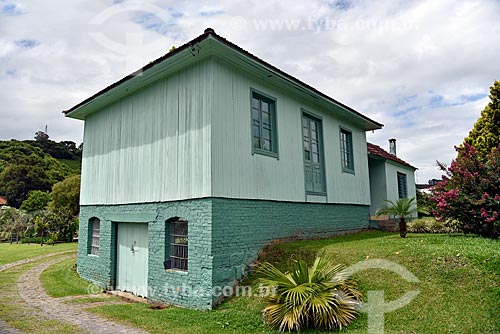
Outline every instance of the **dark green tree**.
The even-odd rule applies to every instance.
[[[64,212],[73,217],[77,216],[79,212],[80,182],[80,175],[75,175],[55,184],[52,189],[51,195],[51,201],[49,204],[49,210],[56,213],[59,212]]]
[[[49,139],[49,135],[47,134],[43,131],[37,131],[34,136],[35,140],[40,142],[43,141],[47,141]]]
[[[500,82],[496,80],[490,88],[490,96],[489,94],[490,101],[481,113],[481,115],[474,125],[467,138],[465,138],[465,142],[475,147],[478,152],[484,157],[500,144]]]
[[[8,165],[0,174],[0,194],[5,195],[10,206],[19,208],[23,202],[27,199],[30,191],[35,190],[48,191],[51,187],[51,183],[42,167],[38,165],[27,165],[23,164],[21,165]]]
[[[50,196],[48,192],[46,192],[38,190],[34,190],[29,192],[28,197],[22,204],[20,208],[20,209],[24,210],[28,212],[33,212],[43,210],[45,209],[50,201]]]

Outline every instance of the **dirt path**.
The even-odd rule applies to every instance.
[[[52,257],[58,255],[73,253],[74,253],[78,252],[75,250],[71,250],[69,251],[65,251],[52,253],[38,256],[21,260],[9,263],[2,265],[0,265],[0,272],[7,270],[16,266],[17,266],[37,261],[48,257]]]
[[[39,278],[40,275],[45,269],[72,256],[64,256],[43,263],[29,270],[20,277],[17,284],[20,297],[29,305],[41,311],[45,317],[78,326],[85,331],[92,334],[99,334],[103,333],[112,334],[117,334],[121,333],[128,334],[146,334],[146,332],[123,324],[116,323],[103,317],[88,312],[84,310],[84,305],[64,303],[68,299],[61,300],[48,296],[43,288]]]

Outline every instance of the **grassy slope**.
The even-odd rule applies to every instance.
[[[57,244],[53,246],[46,245],[40,246],[40,244],[18,244],[0,243],[0,265],[24,259],[41,255],[77,249],[77,243],[73,243]]]
[[[279,245],[266,250],[265,259],[285,268],[289,259],[297,256],[310,257],[318,251],[338,262],[349,265],[368,258],[382,258],[396,262],[406,267],[420,279],[420,283],[410,285],[394,273],[377,269],[372,269],[356,275],[364,293],[370,290],[384,290],[386,301],[395,300],[411,289],[420,289],[420,295],[407,306],[385,316],[385,333],[454,333],[500,333],[500,242],[475,237],[438,235],[411,235],[406,239],[401,239],[396,235],[378,232],[369,232],[323,240],[294,242]],[[164,310],[152,310],[141,304],[113,305],[96,308],[95,312],[117,319],[127,321],[155,333],[247,333],[275,333],[262,324],[260,311],[263,304],[256,298],[234,298],[224,303],[212,312],[195,311],[171,307]],[[344,333],[367,333],[367,318],[362,314]],[[247,280],[254,283],[254,277]]]
[[[89,293],[89,291],[100,291],[100,289],[95,289],[86,281],[79,277],[75,269],[75,265],[76,259],[72,258],[63,261],[52,266],[41,274],[40,278],[43,286],[49,296],[56,297],[83,295]]]

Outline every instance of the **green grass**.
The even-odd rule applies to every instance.
[[[405,240],[394,234],[378,232],[367,232],[324,240],[292,242],[278,245],[266,249],[264,259],[284,269],[292,258],[300,257],[310,259],[317,253],[321,253],[339,263],[350,265],[368,258],[380,258],[393,261],[407,268],[419,278],[420,283],[408,283],[395,273],[379,269],[371,269],[355,275],[364,294],[371,290],[384,290],[386,302],[397,299],[409,290],[417,289],[421,292],[409,305],[385,315],[385,334],[426,333],[447,334],[500,333],[500,242],[469,236],[435,235],[420,235],[410,234]],[[212,311],[196,311],[173,307],[162,310],[151,310],[146,305],[136,304],[110,305],[93,308],[92,311],[117,320],[122,320],[155,333],[277,333],[262,323],[261,310],[263,306],[259,299],[239,297],[227,301]],[[367,333],[367,317],[363,314],[341,333]],[[256,275],[245,280],[250,284],[255,283]]]
[[[24,259],[52,253],[73,250],[77,251],[77,243],[71,243],[57,244],[53,246],[47,245],[40,246],[40,244],[18,244],[0,243],[0,265],[9,263]]]
[[[77,327],[54,320],[49,320],[41,317],[33,313],[33,309],[20,301],[20,297],[17,293],[17,282],[20,275],[37,264],[43,263],[43,260],[28,264],[14,267],[0,273],[0,289],[2,298],[0,304],[0,318],[10,326],[20,329],[23,333],[30,334],[54,334],[81,333]]]
[[[54,297],[58,297],[82,295],[88,294],[89,292],[88,288],[91,287],[90,291],[97,291],[100,289],[94,289],[94,286],[89,284],[88,282],[80,278],[76,271],[75,262],[76,264],[76,258],[69,258],[50,267],[41,274],[40,279],[44,288],[49,296]]]

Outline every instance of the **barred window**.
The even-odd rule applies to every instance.
[[[92,255],[99,255],[99,250],[100,228],[100,220],[97,218],[93,218],[89,220],[89,246],[88,253]]]
[[[170,269],[174,269],[186,271],[188,270],[188,222],[182,219],[176,218],[176,219],[168,221],[169,239],[169,251]]]

